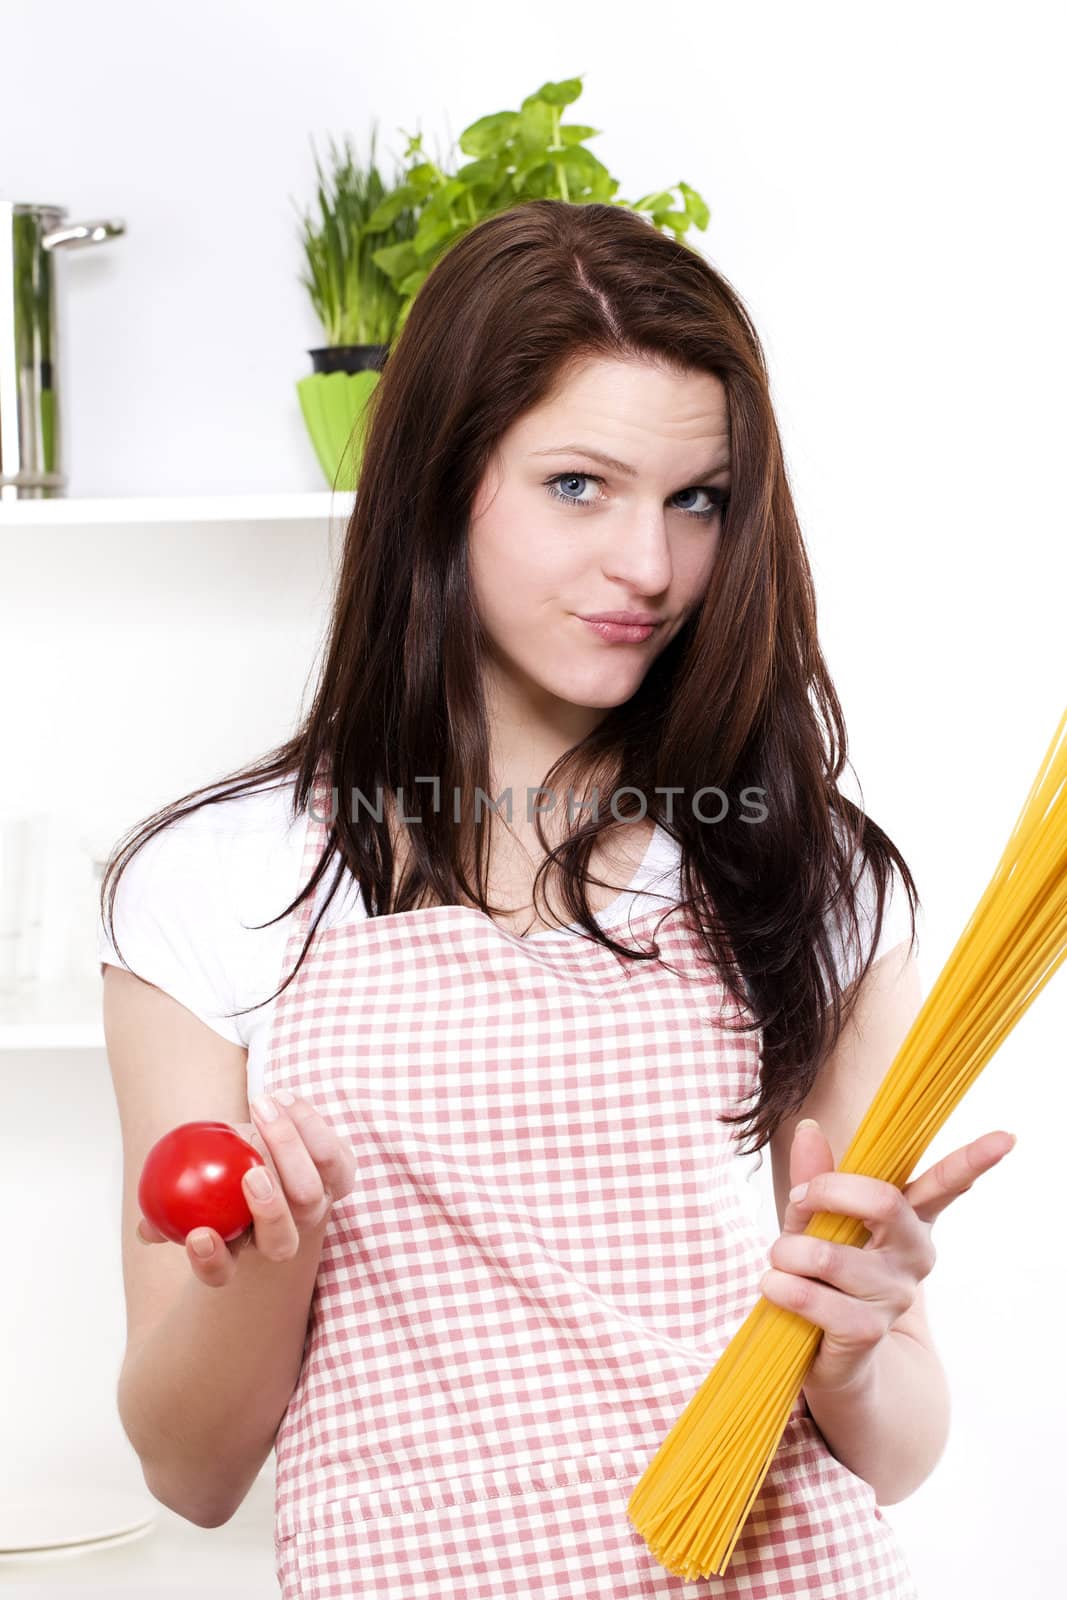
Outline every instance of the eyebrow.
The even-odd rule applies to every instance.
[[[531,456],[541,456],[571,454],[582,455],[626,476],[634,477],[638,475],[636,468],[609,455],[578,443],[570,443],[531,452]],[[699,476],[712,476],[719,472],[729,469],[731,463],[728,459],[714,463],[696,475]]]

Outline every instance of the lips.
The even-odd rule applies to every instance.
[[[594,632],[607,642],[618,644],[639,644],[650,638],[655,630],[655,624],[640,625],[603,621],[594,621],[590,619],[580,618]]]
[[[580,614],[583,620],[596,623],[615,623],[631,626],[655,626],[663,619],[651,613],[637,612],[612,611],[596,614]]]

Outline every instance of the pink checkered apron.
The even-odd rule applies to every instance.
[[[759,1039],[724,1026],[726,993],[673,909],[655,933],[665,962],[626,963],[572,931],[516,937],[474,907],[438,906],[320,929],[297,977],[278,999],[265,1075],[266,1092],[285,1086],[315,1105],[356,1150],[357,1184],[331,1211],[310,1313],[301,1374],[276,1438],[275,1559],[283,1600],[635,1600],[639,1597],[794,1597],[805,1600],[916,1600],[913,1580],[870,1486],[832,1456],[800,1396],[724,1576],[684,1581],[657,1562],[626,1514],[634,1484],[756,1299],[769,1248],[728,1176],[732,1134],[715,1113],[736,1110],[758,1073]],[[324,844],[331,792],[320,777],[304,854],[305,882]],[[638,900],[617,938],[644,948],[665,907]],[[312,917],[310,896],[294,919],[283,974],[292,971]]]

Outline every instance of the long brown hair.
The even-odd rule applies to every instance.
[[[252,765],[186,795],[125,834],[108,861],[100,895],[110,925],[120,874],[141,845],[179,816],[277,781],[293,783],[292,818],[310,805],[316,776],[327,774],[335,794],[425,796],[416,779],[438,773],[444,793],[464,796],[459,825],[446,805],[423,814],[397,885],[389,819],[367,806],[336,808],[316,871],[276,922],[314,893],[334,855],[338,860],[327,904],[349,870],[362,890],[367,916],[401,912],[429,903],[473,903],[487,914],[485,837],[472,849],[471,795],[489,788],[489,737],[481,687],[485,640],[468,581],[466,530],[475,494],[502,434],[524,413],[554,392],[577,361],[595,357],[648,360],[674,371],[712,373],[726,388],[733,476],[712,574],[703,600],[651,666],[636,692],[554,765],[543,783],[570,782],[576,793],[634,791],[680,847],[682,900],[711,962],[761,1038],[761,1084],[752,1110],[721,1120],[741,1125],[754,1153],[802,1101],[847,1019],[876,947],[894,863],[908,888],[914,940],[918,895],[908,866],[890,838],[836,786],[848,755],[842,711],[818,642],[813,581],[787,478],[760,341],[739,295],[705,258],[623,207],[537,199],[485,219],[451,245],[426,278],[371,397],[358,492],[348,524],[315,700],[296,734]],[[631,819],[637,802],[598,819],[587,813],[538,867],[534,898],[551,870],[574,921],[621,959],[657,959],[616,942],[587,905],[587,870],[597,837]],[[851,950],[860,946],[856,881],[868,865],[876,897],[873,937],[850,985],[838,984],[827,917],[840,918]],[[766,797],[767,817],[758,827],[733,805],[715,826],[699,821],[691,806],[657,803],[667,788],[690,795],[711,785],[742,798],[748,789]],[[322,905],[295,967],[274,995],[290,984],[315,937]]]

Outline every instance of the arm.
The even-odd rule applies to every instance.
[[[894,1503],[915,1490],[933,1470],[946,1444],[950,1410],[947,1380],[929,1334],[920,1280],[930,1273],[936,1257],[929,1235],[933,1219],[1011,1149],[1014,1140],[1000,1131],[988,1134],[942,1159],[903,1189],[864,1175],[836,1172],[829,1133],[839,1148],[846,1149],[922,1003],[917,972],[900,947],[872,967],[856,1010],[804,1108],[820,1114],[805,1127],[792,1121],[775,1131],[775,1189],[783,1233],[771,1250],[772,1266],[760,1287],[766,1297],[823,1328],[823,1336],[802,1388],[813,1418],[836,1457],[873,1485],[881,1503]],[[804,1232],[813,1213],[836,1212],[863,1220],[870,1237],[863,1247],[821,1240]]]
[[[840,1391],[822,1389],[810,1379],[801,1387],[810,1412],[833,1455],[876,1488],[879,1504],[894,1504],[915,1490],[933,1470],[947,1443],[950,1413],[948,1384],[927,1320],[921,1284],[913,1304],[896,1322],[878,1346],[867,1374]],[[784,1227],[790,1183],[790,1156],[798,1121],[814,1117],[834,1153],[846,1150],[922,1004],[922,988],[916,960],[904,944],[888,952],[871,968],[855,1011],[802,1106],[781,1124],[771,1139],[775,1200],[780,1224]]]
[[[841,1390],[823,1390],[806,1382],[802,1388],[810,1413],[834,1456],[874,1488],[879,1505],[891,1505],[906,1498],[930,1475],[943,1453],[949,1435],[950,1403],[947,1378],[936,1351],[893,1327],[877,1346],[868,1372]]]
[[[269,1260],[251,1245],[240,1252],[233,1281],[218,1289],[190,1276],[169,1311],[128,1353],[119,1380],[118,1407],[123,1427],[141,1461],[145,1481],[153,1496],[185,1519],[205,1528],[226,1523],[239,1507],[265,1461],[299,1377],[308,1317],[327,1221],[303,1236],[297,1254],[288,1260]]]
[[[153,1495],[176,1513],[202,1526],[216,1526],[234,1514],[272,1447],[276,1431],[298,1380],[311,1301],[327,1222],[322,1214],[323,1179],[336,1199],[351,1189],[352,1157],[311,1107],[298,1100],[289,1113],[257,1128],[248,1119],[246,1051],[221,1037],[167,993],[112,965],[104,966],[104,1029],[122,1129],[124,1160],[122,1251],[127,1310],[126,1352],[118,1384],[118,1414]],[[265,1201],[245,1196],[254,1220],[254,1241],[231,1251],[216,1233],[214,1257],[204,1261],[144,1226],[136,1193],[147,1152],[166,1130],[197,1118],[224,1120],[258,1149],[275,1171],[275,1194]],[[291,1204],[282,1188],[286,1177],[304,1198]]]

